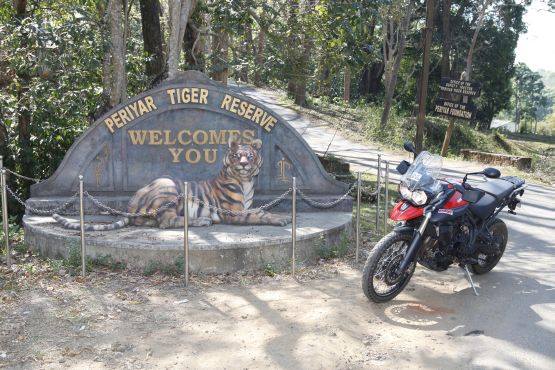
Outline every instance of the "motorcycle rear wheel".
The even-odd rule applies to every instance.
[[[409,282],[415,269],[416,263],[414,262],[409,266],[408,270],[403,273],[403,277],[394,275],[395,268],[399,266],[400,262],[406,253],[413,237],[413,230],[407,229],[403,230],[393,231],[381,239],[371,251],[365,264],[362,279],[362,287],[365,294],[368,299],[376,303],[381,303],[389,301],[399,294]],[[385,290],[384,292],[378,284],[383,284]]]
[[[495,237],[501,237],[500,250],[499,254],[486,256],[486,257],[482,262],[471,265],[471,269],[473,273],[479,275],[484,274],[492,270],[497,264],[501,258],[505,250],[508,238],[508,230],[506,224],[500,219],[496,219],[490,227],[491,234]]]

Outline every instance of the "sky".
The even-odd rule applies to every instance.
[[[553,39],[555,35],[555,13],[546,12],[547,7],[543,1],[539,0],[533,0],[524,17],[528,29],[527,33],[520,35],[516,51],[516,58],[517,62],[522,62],[528,65],[531,69],[536,71],[541,69],[555,72],[555,43]]]

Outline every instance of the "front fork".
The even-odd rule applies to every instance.
[[[404,258],[399,266],[398,271],[397,269],[398,274],[402,274],[407,269],[414,259],[416,255],[422,244],[422,237],[432,215],[431,211],[425,212],[424,218],[420,226],[415,232],[412,240],[410,245]]]

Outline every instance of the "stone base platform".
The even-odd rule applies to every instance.
[[[291,224],[284,227],[270,226],[248,226],[215,225],[207,227],[193,227],[189,228],[190,252],[190,268],[193,273],[222,273],[238,271],[252,271],[261,269],[270,264],[277,269],[287,268],[291,257]],[[154,263],[165,265],[172,265],[183,256],[183,230],[179,229],[163,230],[155,228],[137,227],[127,227],[119,230],[98,232],[87,232],[85,238],[86,242],[87,256],[94,258],[110,256],[116,261],[124,262],[128,268],[142,269]],[[333,245],[352,232],[350,212],[318,212],[314,213],[297,213],[297,247],[296,256],[298,263],[309,263],[318,259],[318,250],[323,245]],[[24,219],[25,241],[32,248],[40,252],[43,256],[54,258],[67,257],[70,248],[80,248],[80,231],[64,229],[50,217],[26,215]],[[86,216],[86,222],[110,222],[115,219],[110,216]],[[67,217],[78,220],[75,216]]]

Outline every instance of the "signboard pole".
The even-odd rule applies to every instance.
[[[447,153],[448,148],[449,146],[450,140],[454,126],[454,119],[450,117],[448,125],[445,135],[441,151],[441,156],[444,157]]]

